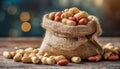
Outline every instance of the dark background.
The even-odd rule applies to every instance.
[[[103,32],[102,36],[112,36],[110,37],[116,36],[120,36],[120,10],[119,3],[120,5],[120,0],[0,0],[0,37],[30,37],[28,36],[37,37],[41,37],[43,36],[45,31],[40,25],[40,24],[42,21],[42,19],[43,15],[49,12],[55,11],[59,11],[64,9],[67,8],[73,7],[77,7],[82,10],[86,11],[90,14],[94,15],[98,17],[101,24],[102,30],[103,28]],[[27,26],[26,24],[27,22]]]

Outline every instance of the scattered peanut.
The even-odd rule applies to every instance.
[[[71,60],[72,62],[77,63],[81,63],[81,58],[79,57],[72,57]]]
[[[6,51],[4,53],[3,51],[3,56],[10,59],[11,57],[12,59],[12,54],[11,56],[10,52]]]

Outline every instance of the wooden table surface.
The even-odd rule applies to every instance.
[[[68,66],[64,66],[52,65],[54,66],[47,65],[37,64],[37,65],[30,63],[28,64],[20,62],[15,62],[11,59],[7,59],[2,56],[2,53],[5,51],[11,51],[21,48],[33,47],[35,48],[39,47],[42,41],[42,38],[38,37],[30,37],[28,38],[24,37],[20,38],[20,37],[18,38],[0,38],[0,69],[50,69],[48,68],[53,69],[120,69],[120,60],[118,61],[108,61],[92,62],[83,62],[80,64],[69,63],[69,65]],[[99,40],[102,44],[107,44],[105,43],[111,42],[118,46],[120,46],[120,37],[100,37]]]

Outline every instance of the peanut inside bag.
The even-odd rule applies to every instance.
[[[44,39],[40,47],[39,55],[43,55],[46,51],[49,55],[63,55],[68,58],[70,58],[74,56],[78,56],[82,58],[82,59],[86,59],[87,57],[96,55],[97,54],[103,54],[103,49],[102,51],[101,45],[97,39],[97,37],[101,35],[102,33],[102,31],[98,20],[95,16],[91,15],[86,16],[88,17],[81,17],[80,14],[77,19],[77,16],[74,16],[81,13],[82,11],[79,10],[78,12],[70,12],[70,9],[67,11],[64,10],[60,16],[61,20],[57,21],[57,16],[55,13],[53,18],[49,18],[50,14],[45,14],[43,18],[42,27],[47,30],[46,31]],[[73,15],[66,17],[64,16],[66,15],[61,15],[67,12],[68,12],[72,14],[73,14]],[[89,19],[88,20],[86,24],[83,20],[84,24],[81,23],[82,20],[80,19],[85,18]],[[72,19],[72,17],[76,19],[76,21],[73,20],[75,19],[70,20],[70,16]],[[62,20],[65,19],[69,21],[69,22],[68,23],[64,21]],[[75,11],[75,10],[76,9],[72,10]],[[70,22],[71,20],[71,23],[69,23]],[[80,17],[82,18],[78,18]],[[72,24],[73,23],[75,24]]]

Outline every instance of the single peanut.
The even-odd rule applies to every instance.
[[[31,52],[34,53],[38,53],[40,51],[37,49],[35,49]]]
[[[43,56],[45,57],[49,57],[50,56],[46,51],[46,54],[45,52]]]
[[[68,12],[69,10],[70,9],[65,9],[64,12]]]
[[[78,21],[78,25],[87,25],[88,23],[88,19],[86,18],[82,18]]]
[[[62,21],[63,24],[66,24],[68,19],[67,18],[63,18]]]
[[[100,61],[101,59],[101,55],[95,55],[97,56],[88,57],[88,60],[92,62]]]
[[[40,63],[40,61],[38,57],[37,56],[33,56],[32,58],[31,56],[31,59],[34,64],[36,64]]]
[[[61,16],[61,18],[65,18],[72,17],[74,15],[72,13],[68,12],[64,12]]]
[[[69,17],[68,19],[76,22],[76,18],[74,17]]]
[[[119,56],[117,55],[110,55],[108,58],[108,60],[113,61],[120,59],[119,58]]]
[[[103,49],[113,49],[114,47],[115,46],[111,43],[109,43],[105,45],[104,44]]]
[[[30,57],[36,56],[36,53],[30,53],[29,56]]]
[[[30,52],[25,52],[23,56],[26,57],[28,57],[30,54]]]
[[[12,58],[12,54],[11,56],[10,52],[6,51],[2,53],[4,54],[2,55],[6,58],[10,58],[8,59]]]
[[[40,51],[40,48],[36,48],[36,49]]]
[[[88,16],[88,19],[89,21],[93,19],[93,16]]]
[[[114,47],[112,50],[114,53],[119,54],[119,48],[118,47]]]
[[[48,58],[55,59],[56,56],[51,56]]]
[[[104,59],[108,59],[109,57],[112,53],[113,52],[107,52],[103,54]]]
[[[26,47],[25,52],[30,52],[31,53],[34,49],[30,47],[31,48],[27,48]]]
[[[47,64],[51,65],[55,64],[55,59],[49,58],[46,59]]]
[[[43,64],[47,64],[47,63],[46,59],[49,57],[42,57],[41,61]]]
[[[62,21],[63,24],[71,26],[75,26],[76,24],[76,22],[65,18],[63,18]]]
[[[25,51],[23,49],[20,49],[16,50],[16,53],[20,53],[20,54],[24,55]]]
[[[62,18],[61,20],[61,17],[57,16],[54,18],[54,21],[59,22],[61,22]]]
[[[56,61],[56,62],[62,59],[64,59],[66,58],[62,55],[58,56],[56,56],[54,57]]]
[[[72,8],[71,9],[70,7],[69,12],[75,14],[81,11],[77,8],[75,7]]]
[[[17,53],[13,51],[11,52],[10,53],[12,57],[13,58],[16,54]]]
[[[79,57],[72,57],[71,60],[72,62],[77,63],[81,63],[81,58]]]
[[[77,25],[76,24],[76,22],[71,20],[67,20],[67,21],[66,25],[73,26]]]
[[[92,62],[94,62],[98,59],[95,57],[89,57],[88,60]]]
[[[22,54],[18,53],[13,57],[13,60],[17,62],[21,61],[22,58]]]
[[[61,17],[62,13],[61,10],[59,13],[58,11],[55,15],[55,17]]]
[[[31,63],[32,62],[30,57],[26,56],[24,57],[22,57],[21,61],[25,63]]]
[[[44,57],[42,56],[38,56],[38,57],[41,63],[41,59]]]
[[[55,17],[56,12],[53,12],[49,13],[49,19],[53,20]]]
[[[68,65],[69,61],[70,60],[64,59],[62,59],[58,61],[57,64],[61,66],[65,66]]]
[[[103,57],[99,54],[97,55],[96,56],[97,60],[95,61],[100,61],[102,58]]]
[[[82,18],[87,18],[88,17],[88,13],[84,11],[82,11],[78,13],[73,16],[78,20]]]

